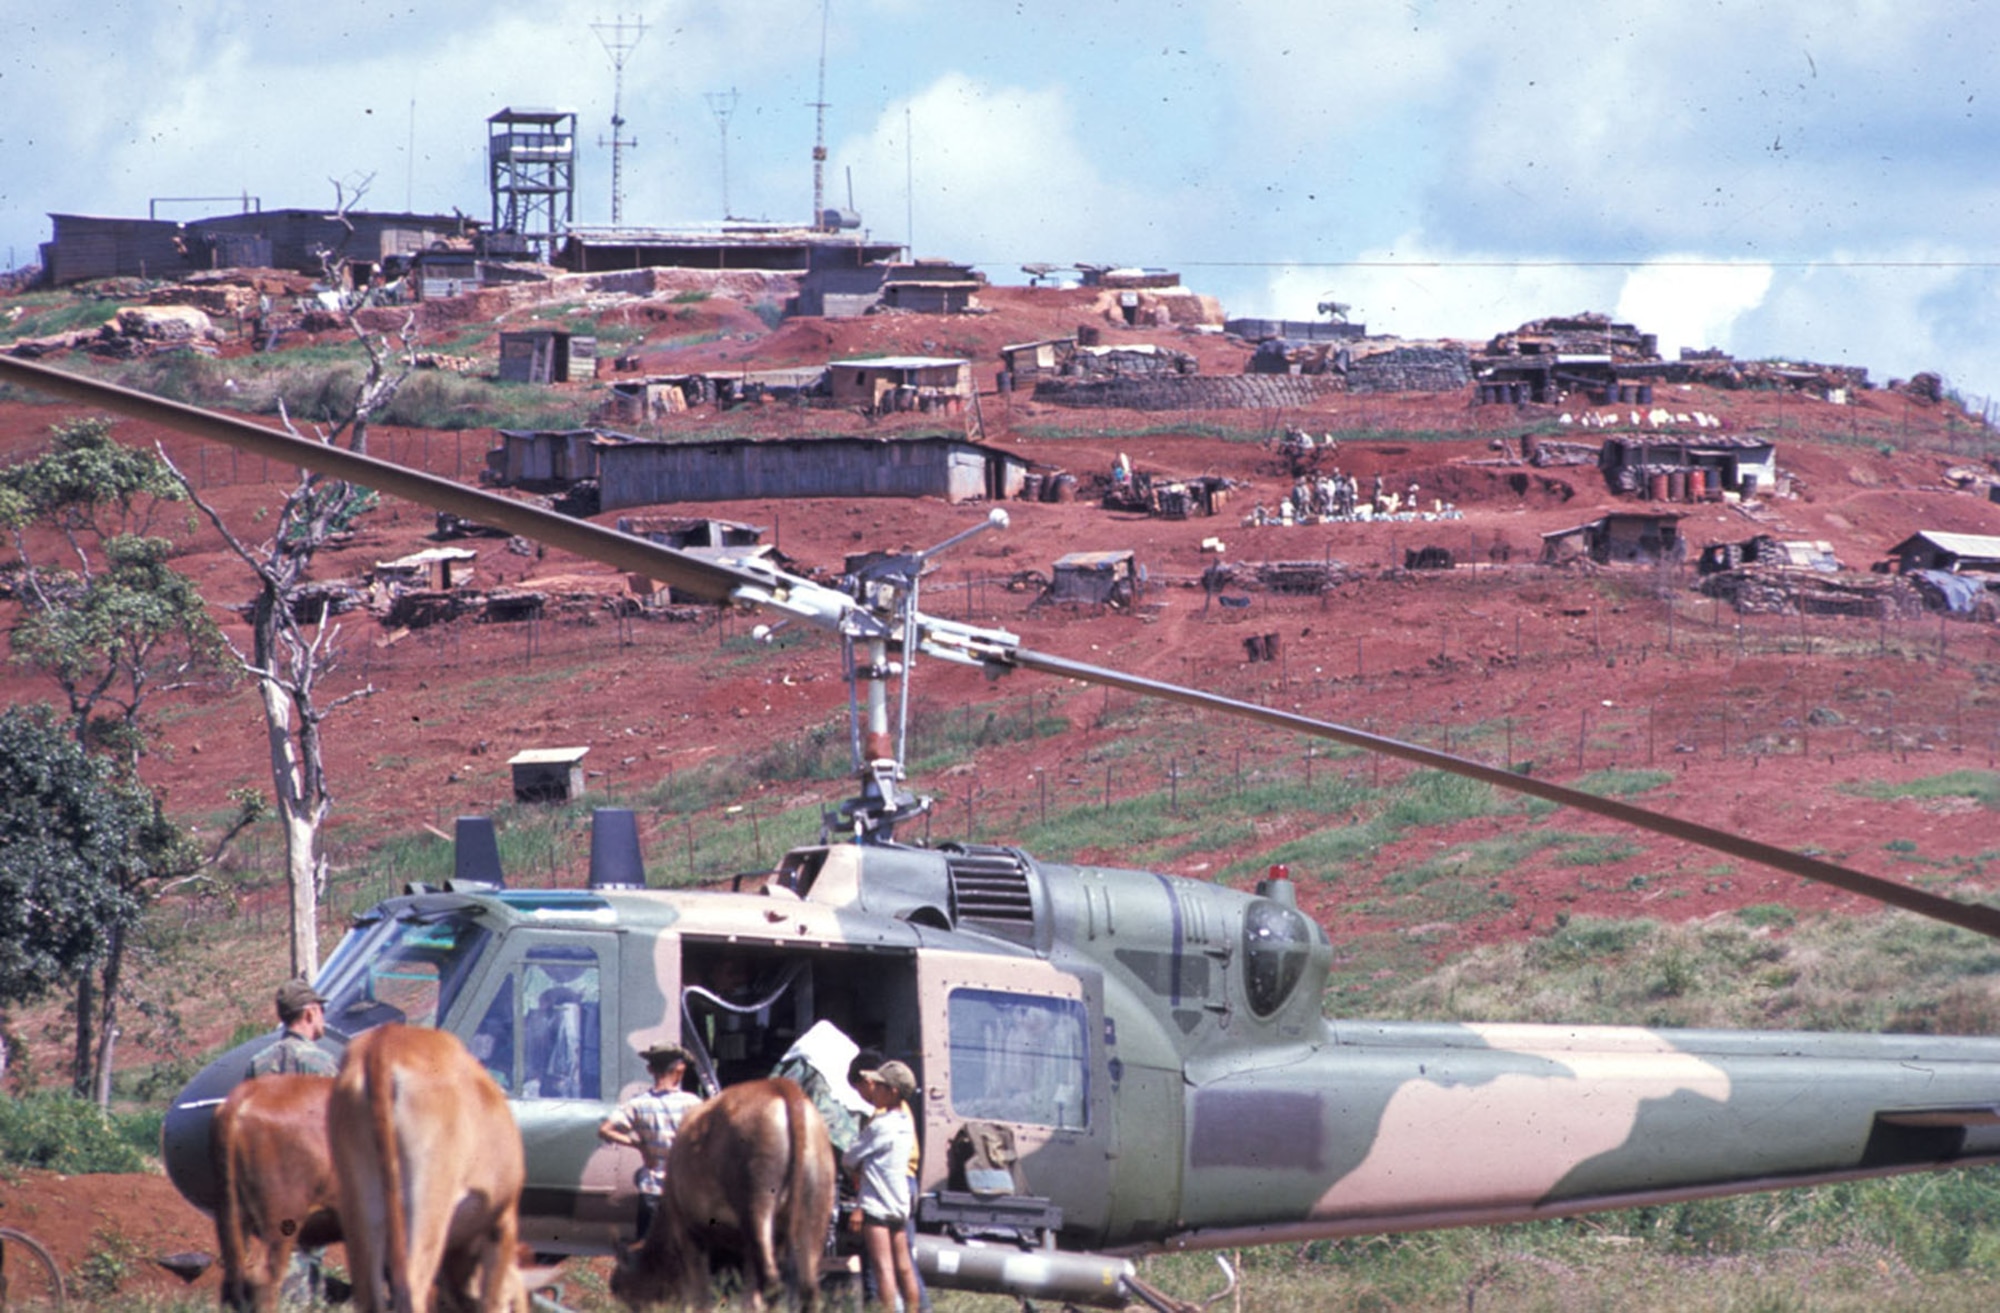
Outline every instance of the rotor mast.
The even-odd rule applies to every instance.
[[[847,579],[848,591],[857,607],[841,621],[845,673],[850,685],[851,741],[859,795],[841,806],[839,815],[859,843],[892,843],[896,824],[928,812],[933,800],[904,790],[911,675],[917,653],[924,648],[949,659],[969,660],[931,641],[943,630],[962,629],[968,634],[988,634],[923,615],[920,609],[920,579],[930,560],[978,533],[1008,527],[1007,511],[995,507],[986,518],[926,550],[885,556],[868,562]],[[897,721],[890,731],[890,679],[899,682]]]

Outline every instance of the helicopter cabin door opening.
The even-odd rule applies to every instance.
[[[719,1087],[770,1076],[800,1038],[818,1022],[829,1022],[858,1046],[915,1064],[920,1045],[914,960],[908,948],[800,946],[784,941],[710,940],[687,936],[681,939],[681,1042],[694,1059],[684,1087],[698,1093],[704,1062]],[[845,1070],[823,1072],[836,1102],[846,1097]],[[828,1099],[816,1099],[825,1113]],[[838,1141],[841,1129],[829,1121]]]

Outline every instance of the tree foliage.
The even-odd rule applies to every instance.
[[[155,454],[126,448],[113,439],[108,421],[87,419],[53,427],[49,453],[0,471],[0,527],[12,537],[20,567],[21,618],[10,634],[15,658],[46,674],[64,691],[73,732],[80,740],[115,752],[130,767],[140,755],[143,705],[151,694],[222,669],[224,643],[192,582],[169,564],[174,545],[151,531],[164,506],[186,495],[167,463]]]
[[[41,705],[0,710],[0,1005],[30,1002],[96,966],[109,953],[116,931],[136,918],[140,905],[129,889],[133,876],[143,876],[161,838],[150,796],[118,779],[106,760],[89,755],[59,723],[52,707]]]

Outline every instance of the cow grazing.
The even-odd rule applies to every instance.
[[[213,1138],[222,1192],[215,1219],[223,1269],[221,1298],[224,1308],[268,1311],[276,1307],[279,1289],[296,1246],[316,1247],[339,1241],[338,1200],[327,1134],[327,1110],[332,1077],[293,1074],[259,1077],[238,1085],[215,1113]],[[253,1261],[249,1253],[254,1241],[262,1251]]]
[[[527,1309],[527,1295],[516,1265],[519,1199],[525,1176],[521,1137],[503,1093],[463,1044],[448,1032],[387,1024],[362,1034],[350,1044],[332,1092],[327,1116],[339,1183],[340,1207],[357,1305],[365,1313],[429,1313],[437,1285],[453,1300],[471,1294],[481,1309]]]
[[[762,1310],[765,1296],[781,1287],[788,1267],[792,1292],[803,1310],[816,1306],[820,1262],[835,1208],[836,1160],[823,1119],[797,1083],[781,1078],[736,1084],[687,1114],[669,1157],[661,1207],[648,1233],[613,1278],[613,1289],[636,1308],[672,1299],[700,1307],[710,1298],[717,1261],[740,1268],[751,1307]]]

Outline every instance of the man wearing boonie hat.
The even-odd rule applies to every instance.
[[[915,1125],[906,1101],[915,1095],[918,1087],[912,1070],[901,1061],[891,1060],[856,1073],[853,1084],[876,1110],[843,1157],[843,1166],[857,1177],[859,1208],[848,1224],[860,1230],[868,1261],[876,1276],[876,1286],[885,1304],[916,1313],[921,1299],[906,1228],[911,1209],[909,1164],[916,1147]]]
[[[324,999],[303,977],[287,980],[278,988],[275,998],[276,1010],[284,1032],[278,1041],[262,1050],[252,1060],[246,1076],[255,1077],[276,1074],[336,1075],[338,1061],[318,1046],[317,1042],[325,1033]]]
[[[639,1192],[636,1215],[637,1239],[643,1241],[657,1212],[663,1191],[668,1156],[686,1114],[702,1101],[698,1096],[680,1089],[688,1064],[687,1053],[677,1045],[660,1043],[642,1050],[639,1056],[646,1061],[653,1085],[625,1102],[598,1128],[599,1139],[639,1150],[643,1163],[635,1178]]]

